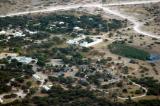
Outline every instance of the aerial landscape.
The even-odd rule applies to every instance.
[[[0,0],[0,106],[160,106],[160,0]]]

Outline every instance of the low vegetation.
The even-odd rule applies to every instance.
[[[115,42],[111,44],[108,46],[108,47],[111,52],[115,54],[130,58],[133,58],[143,60],[148,60],[150,56],[151,55],[147,52],[143,50],[139,49],[136,48],[128,45],[125,43]]]
[[[12,17],[0,18],[0,29],[2,28],[6,28],[10,26],[12,27],[10,28],[15,28],[19,26],[21,29],[25,29],[26,28],[33,31],[33,30],[37,31],[44,31],[53,33],[64,34],[68,33],[69,34],[75,32],[87,34],[97,34],[101,32],[107,32],[110,30],[115,30],[125,26],[124,22],[120,20],[113,19],[107,20],[101,19],[103,18],[99,15],[83,15],[77,16],[73,15],[57,14],[49,14],[51,15],[39,16],[35,16],[37,17],[31,16],[16,16]]]
[[[50,106],[54,104],[56,106],[90,106],[159,106],[160,102],[160,100],[157,99],[153,100],[141,100],[138,102],[133,102],[132,100],[128,99],[126,102],[122,103],[114,103],[103,98],[97,98],[94,93],[94,92],[86,90],[81,89],[83,88],[76,87],[72,88],[69,90],[65,90],[59,86],[55,85],[57,86],[53,86],[50,92],[47,92],[48,96],[44,97],[38,97],[38,96],[31,98],[33,99],[28,98],[21,101],[16,101],[6,105],[0,105],[1,106]]]
[[[149,77],[146,77],[138,79],[134,78],[133,81],[135,81],[137,83],[142,85],[143,86],[148,88],[148,93],[146,94],[150,95],[154,95],[158,96],[160,93],[160,82],[159,81],[154,79],[155,78]]]
[[[17,86],[17,84],[10,84],[12,85],[8,84],[10,85],[6,84],[8,83],[12,80],[11,79],[15,78],[14,79],[19,81],[20,82],[24,82],[20,80],[17,79],[21,79],[22,74],[23,75],[27,75],[25,74],[30,75],[32,75],[34,73],[32,69],[32,66],[23,64],[14,60],[10,62],[8,62],[7,61],[8,60],[3,60],[6,61],[6,62],[4,62],[2,62],[6,64],[5,66],[1,66],[0,69],[0,85],[1,83],[0,90],[0,94],[7,93],[11,91],[12,87],[13,86]]]

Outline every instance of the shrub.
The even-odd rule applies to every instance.
[[[143,60],[148,60],[150,56],[151,55],[147,52],[140,49],[138,49],[134,47],[132,47],[124,43],[121,43],[115,42],[111,44],[108,46],[108,47],[111,52],[118,55],[130,58],[133,58]]]

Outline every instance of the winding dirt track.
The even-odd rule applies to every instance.
[[[48,8],[40,10],[30,11],[14,13],[9,14],[5,15],[1,15],[0,17],[9,17],[23,15],[37,13],[51,12],[61,10],[69,10],[79,8],[81,7],[86,8],[99,8],[103,10],[104,12],[117,16],[121,18],[126,19],[132,23],[134,24],[133,28],[135,31],[136,32],[140,34],[156,38],[158,38],[159,40],[160,36],[152,34],[146,31],[141,30],[141,28],[144,24],[143,22],[139,22],[138,19],[135,18],[124,14],[120,13],[120,11],[116,10],[114,10],[110,7],[114,6],[131,5],[140,4],[144,4],[155,3],[160,2],[160,0],[143,0],[145,1],[141,1],[125,2],[114,3],[106,4],[96,4],[98,3],[94,4],[95,3],[91,4],[79,4],[63,6],[48,7]],[[141,97],[146,96],[147,90],[147,89],[139,85],[135,83],[133,84],[136,84],[138,86],[143,88],[146,92],[145,94],[138,97],[134,97],[132,98],[137,98]],[[24,96],[23,93],[19,92],[16,93],[22,96]],[[121,99],[127,99],[129,98],[124,98],[118,97]],[[2,95],[0,95],[0,98],[2,98]]]
[[[98,3],[94,4],[95,3],[91,4],[84,4],[86,5],[82,4],[68,5],[49,7],[44,9],[31,11],[21,12],[8,14],[6,15],[1,15],[0,17],[5,17],[9,16],[10,17],[14,16],[23,15],[37,13],[51,12],[61,10],[69,10],[79,8],[81,7],[86,8],[99,8],[103,10],[103,11],[107,13],[112,14],[121,18],[126,19],[132,23],[134,24],[133,28],[135,31],[136,32],[140,34],[156,38],[160,39],[160,36],[156,35],[146,31],[142,30],[141,28],[144,24],[143,22],[139,22],[138,19],[135,18],[124,14],[120,13],[120,11],[111,9],[112,6],[118,6],[127,5],[144,4],[155,3],[160,2],[160,0],[145,0],[143,1],[138,1],[126,2],[112,3],[108,4],[104,4],[102,5],[101,3],[97,4]]]

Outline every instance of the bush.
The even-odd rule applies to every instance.
[[[148,60],[150,56],[150,54],[148,52],[138,49],[134,47],[132,47],[124,43],[115,42],[111,44],[108,46],[108,47],[111,52],[118,55],[130,58],[133,58],[143,60]]]
[[[156,96],[160,94],[160,82],[159,84],[158,80],[155,80],[151,77],[144,77],[146,78],[134,79],[132,80],[137,83],[143,85],[141,86],[147,87],[148,90],[147,95],[155,95]]]
[[[6,95],[3,97],[4,99],[15,98],[17,97],[17,94],[9,94],[11,95]]]
[[[135,94],[141,94],[143,92],[141,90],[137,90],[136,89]]]

